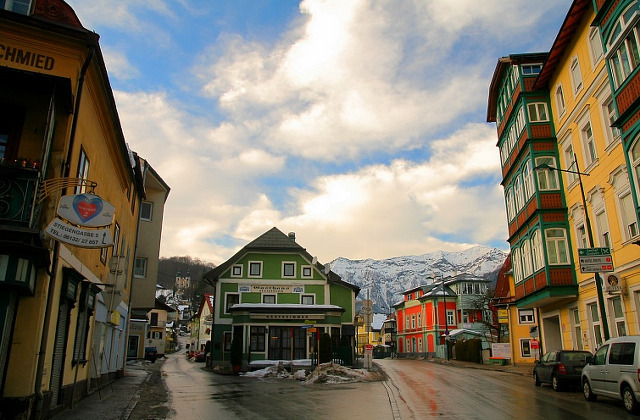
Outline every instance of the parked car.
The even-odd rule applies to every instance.
[[[535,361],[533,372],[534,382],[535,386],[539,386],[543,383],[550,383],[552,387],[555,391],[559,391],[568,386],[580,386],[582,370],[587,362],[587,358],[592,357],[591,353],[587,351],[560,350],[548,352],[544,354],[540,361]]]
[[[144,358],[146,360],[150,360],[154,364],[157,358],[157,348],[154,346],[151,347],[145,347],[145,351]]]
[[[198,351],[195,355],[195,361],[198,362],[204,362],[206,359],[206,354],[204,350],[200,350],[202,351]]]
[[[640,412],[640,367],[640,336],[623,336],[607,340],[596,352],[594,356],[584,368],[582,374],[582,385],[584,397],[588,401],[595,401],[599,395],[622,400],[627,411],[632,414]]]

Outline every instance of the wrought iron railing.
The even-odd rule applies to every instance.
[[[36,218],[34,213],[36,209],[35,200],[37,192],[39,171],[35,169],[20,168],[0,166],[0,224],[27,227],[31,227],[30,222]]]

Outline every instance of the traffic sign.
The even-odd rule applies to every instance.
[[[610,248],[606,247],[601,248],[588,248],[578,249],[580,270],[583,273],[614,272],[614,267],[612,257],[610,253]]]
[[[530,341],[530,345],[531,349],[539,349],[539,341],[534,339]]]

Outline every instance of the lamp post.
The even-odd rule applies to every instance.
[[[589,243],[589,247],[594,247],[594,242],[590,220],[588,214],[584,190],[581,175],[590,176],[590,174],[580,172],[576,156],[574,155],[574,164],[576,169],[575,171],[562,169],[549,166],[548,164],[537,165],[533,170],[544,170],[564,172],[577,174],[579,183],[584,213],[585,223]],[[600,275],[596,271],[595,276],[595,280],[598,298],[598,304],[602,323],[601,323],[605,340],[609,340],[609,329],[607,320],[604,300]]]

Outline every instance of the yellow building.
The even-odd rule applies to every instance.
[[[0,14],[0,184],[9,187],[2,194],[7,206],[0,206],[0,363],[0,418],[26,418],[51,416],[85,396],[90,389],[107,383],[106,377],[119,377],[124,370],[126,333],[140,202],[143,196],[142,171],[125,143],[97,34],[84,28],[71,8],[61,0],[35,0],[22,2],[2,2]]]
[[[488,120],[498,122],[505,189],[513,188],[515,199],[506,194],[510,231],[515,282],[515,303],[518,307],[534,309],[539,317],[542,350],[583,349],[593,351],[608,337],[639,333],[637,310],[640,293],[640,258],[637,207],[637,171],[633,169],[632,136],[633,128],[632,107],[620,113],[622,104],[635,103],[640,93],[615,73],[621,68],[629,79],[639,78],[637,63],[617,67],[628,50],[633,57],[640,56],[639,43],[625,40],[634,37],[637,30],[628,16],[638,8],[638,1],[606,2],[602,10],[594,10],[594,3],[586,0],[574,0],[549,54],[524,54],[501,59],[492,82]],[[514,129],[513,143],[507,126],[519,127],[515,111],[524,100],[523,117],[524,135]],[[506,68],[516,65],[524,83],[512,88]],[[585,258],[587,253],[603,253],[603,262],[594,266]],[[536,230],[545,233],[536,237]],[[610,253],[612,262],[605,260]]]

